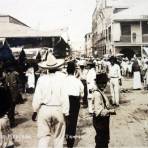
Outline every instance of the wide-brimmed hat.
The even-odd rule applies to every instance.
[[[56,69],[63,65],[64,63],[64,59],[56,59],[55,56],[50,53],[49,53],[47,57],[47,60],[43,62],[41,62],[38,64],[41,68],[52,69]]]

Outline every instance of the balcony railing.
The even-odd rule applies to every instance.
[[[122,35],[120,41],[122,42],[126,42],[131,43],[131,36],[129,35]]]

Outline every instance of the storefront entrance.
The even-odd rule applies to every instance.
[[[127,48],[123,47],[120,52],[120,53],[125,54],[123,55],[129,59],[133,58],[134,55],[138,56],[136,57],[141,57],[141,47],[125,47]]]

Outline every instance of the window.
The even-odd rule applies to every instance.
[[[148,34],[148,22],[142,22],[142,34]]]
[[[121,34],[124,35],[131,35],[131,25],[128,23],[121,23]]]

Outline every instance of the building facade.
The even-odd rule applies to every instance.
[[[109,23],[110,25],[111,21],[111,18],[113,11],[112,7],[108,6],[107,5],[107,1],[97,1],[96,6],[96,7],[92,16],[92,42],[93,56],[97,57],[101,57],[102,55],[107,53],[106,40],[107,40],[106,36],[107,38],[107,29],[106,29]]]
[[[139,57],[141,57],[144,55],[145,49],[146,48],[148,47],[148,10],[147,13],[137,13],[136,11],[138,8],[134,10],[131,8],[117,14],[115,14],[112,20],[111,29],[112,27],[111,34],[112,34],[111,41],[108,41],[108,46],[112,46],[112,48],[111,49],[113,54],[122,53],[127,57],[132,58],[134,54]],[[135,12],[135,14],[133,15],[129,15],[133,13],[130,12]]]
[[[92,55],[92,33],[87,33],[85,36],[85,53],[87,57],[93,56]]]
[[[103,1],[99,0],[97,4],[92,17],[92,45],[94,56],[100,57],[101,56],[105,54],[110,54],[115,55],[119,53],[121,53],[130,58],[135,54],[139,57],[143,55],[144,49],[148,48],[148,12],[147,8],[137,6],[139,7],[130,8],[123,6],[118,6],[108,5],[107,1]]]

